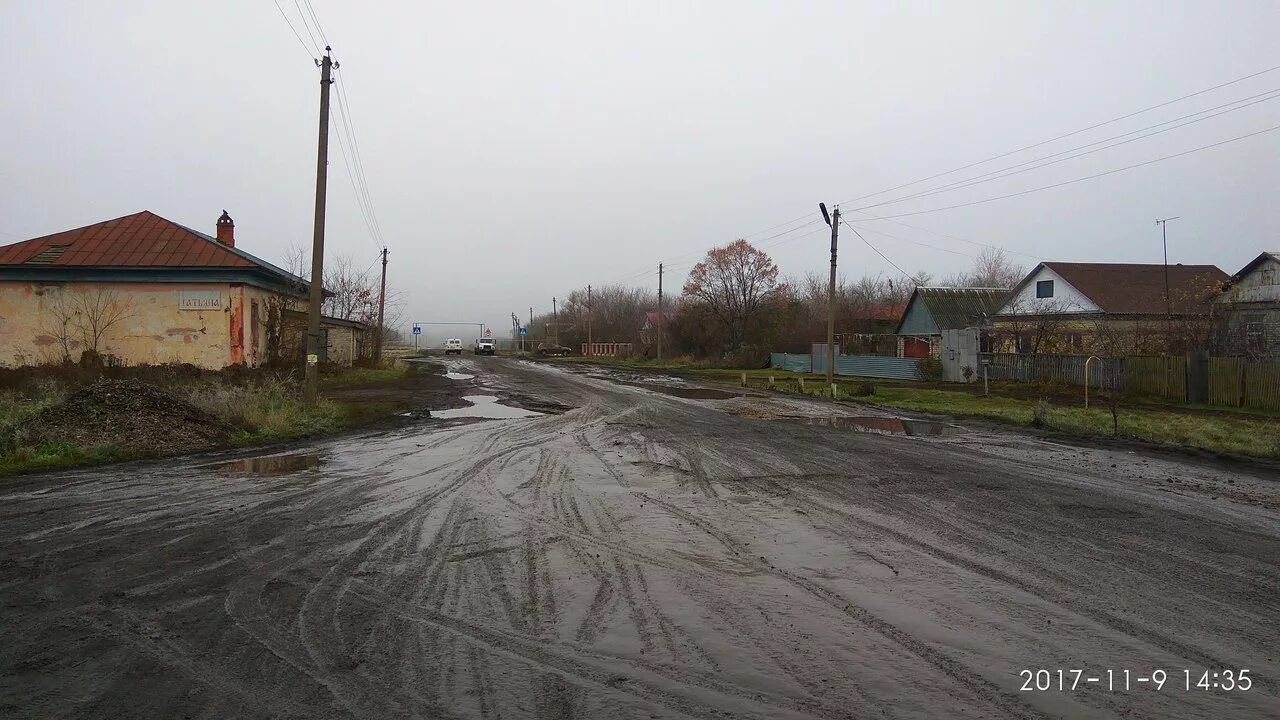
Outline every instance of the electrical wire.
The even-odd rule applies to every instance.
[[[321,40],[325,42],[326,46],[329,44],[326,36],[321,26],[310,0],[304,0],[304,3],[316,28],[317,32],[320,36]]]
[[[883,190],[853,198],[841,204],[848,204],[912,186],[981,165],[1080,134],[1149,112],[1275,71],[1280,69],[1280,64],[1225,82],[1117,117],[1025,146],[949,170]]]
[[[358,194],[362,196],[376,236],[376,241],[379,245],[384,246],[382,230],[374,207],[360,150],[347,95],[343,87],[346,82],[346,75],[339,70],[339,76],[340,82],[336,83],[339,110],[343,116],[348,133],[348,137],[353,150],[353,162],[359,185]]]
[[[906,272],[862,236],[857,229],[843,219],[840,221],[855,234],[865,244],[900,273],[918,286],[923,284],[920,280]]]
[[[892,204],[966,188],[1038,169],[1168,132],[1264,102],[1280,98],[1280,89],[1274,89],[1264,93],[1137,130],[1115,136],[1007,167],[970,178],[898,198],[888,200],[852,209],[856,211]],[[1107,145],[1064,157],[1060,156],[1148,130],[1209,112],[1219,110],[1219,112]],[[1238,105],[1225,110],[1220,110],[1231,105]]]
[[[321,46],[316,40],[315,36],[312,32],[307,20],[306,15],[301,8],[297,0],[293,1],[305,30],[318,51]]]
[[[940,237],[954,240],[982,248],[987,248],[1025,257],[1039,261],[1039,256],[1014,250],[997,245],[975,241],[923,227],[879,216],[864,210],[856,211],[869,217],[862,219],[866,221],[874,221],[883,220],[907,228],[916,230]],[[877,231],[864,227],[863,229],[873,232]],[[846,211],[842,209],[842,213],[851,211]]]
[[[1280,125],[1272,127],[1203,146],[1123,167],[1070,180],[1003,195],[931,209],[881,216],[880,219],[890,219],[931,213],[992,202],[1082,182],[1142,167],[1235,142],[1278,130],[1280,130]]]
[[[294,27],[292,23],[277,0],[273,0],[273,2],[293,34],[302,46],[308,57],[314,60],[313,48],[309,47]]]
[[[977,260],[978,256],[932,245],[925,243],[897,236],[871,228],[863,228],[862,230],[876,234],[891,239],[912,244],[931,249],[956,255]],[[842,222],[848,225],[846,220],[842,218]]]

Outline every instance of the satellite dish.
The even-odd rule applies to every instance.
[[[824,220],[828,226],[831,226],[831,221],[830,216],[824,203],[819,202],[819,206]]]

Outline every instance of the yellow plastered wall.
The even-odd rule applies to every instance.
[[[81,299],[106,291],[125,311],[125,317],[107,330],[99,344],[99,352],[116,356],[127,364],[188,363],[213,370],[231,364],[230,313],[237,297],[243,302],[244,360],[253,366],[265,358],[268,314],[266,308],[270,292],[253,287],[227,283],[39,283],[23,281],[0,281],[0,365],[9,367],[62,360],[62,336],[69,338],[71,360],[78,360],[85,347],[84,334],[72,325],[65,333],[59,329],[67,313],[58,307],[77,307]],[[222,309],[184,310],[178,305],[182,291],[218,291],[222,298]],[[258,302],[258,325],[253,325],[252,304]],[[257,355],[253,355],[253,332],[258,333]]]

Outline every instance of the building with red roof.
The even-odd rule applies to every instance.
[[[213,237],[145,210],[134,214],[0,247],[0,364],[10,366],[79,360],[83,352],[91,349],[109,361],[127,364],[189,363],[209,369],[239,364],[256,366],[274,359],[289,360],[301,345],[296,321],[289,323],[294,307],[304,308],[309,282],[236,246],[234,222],[225,210],[217,220]],[[355,353],[347,341],[362,329],[356,324],[328,324],[343,330],[329,333],[327,348],[338,362],[348,362]]]

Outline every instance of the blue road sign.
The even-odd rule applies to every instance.
[[[527,333],[527,328],[522,326],[523,327],[520,327],[518,332],[520,336],[525,336]]]
[[[420,326],[415,324],[412,329],[412,334],[417,335],[421,334],[421,328]]]

